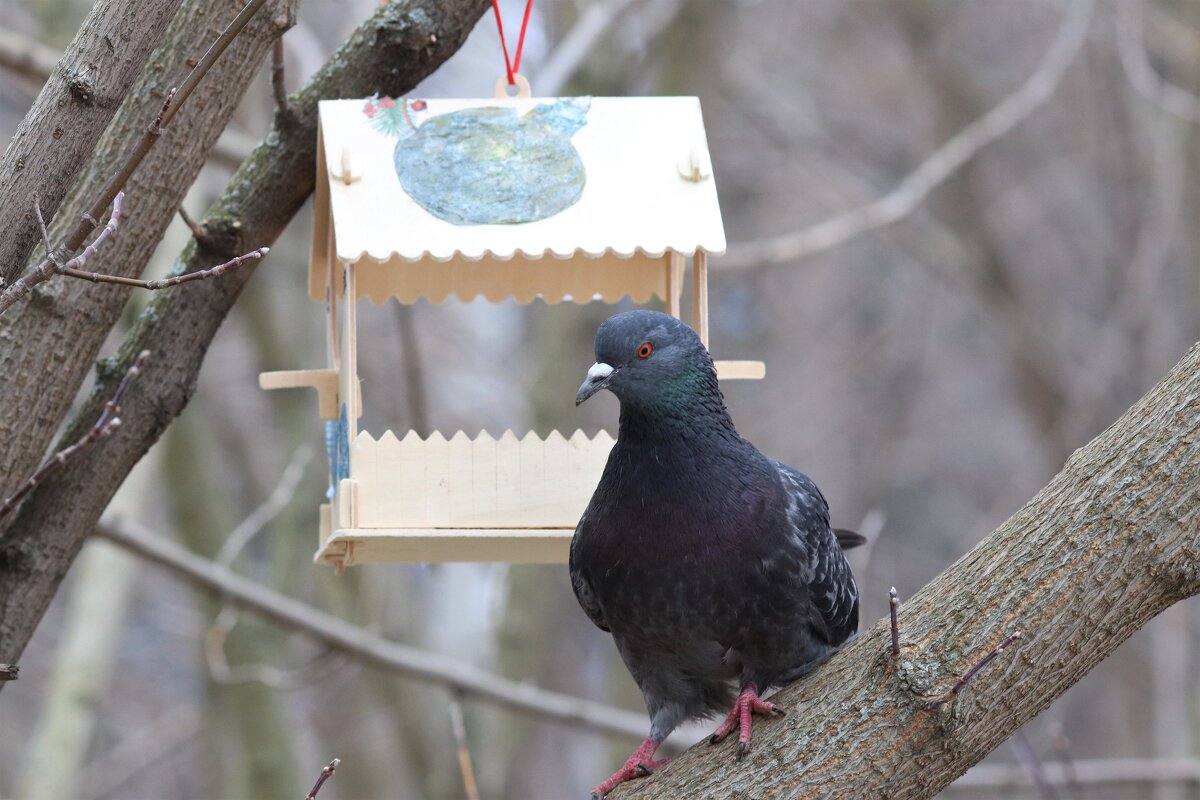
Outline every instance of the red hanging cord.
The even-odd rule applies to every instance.
[[[527,0],[526,4],[514,59],[510,61],[501,16],[498,0],[492,0],[492,5],[495,15],[506,68],[507,80],[509,85],[515,85],[514,75],[518,73],[523,49],[523,45],[530,19],[533,0]]]

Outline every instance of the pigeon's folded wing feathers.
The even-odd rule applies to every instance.
[[[792,528],[791,534],[793,543],[806,552],[811,569],[809,583],[810,598],[820,624],[813,624],[813,631],[834,647],[857,631],[859,600],[855,583],[838,541],[829,524],[828,504],[813,481],[802,473],[780,462],[775,462],[785,490],[788,494],[788,518]]]
[[[569,568],[573,591],[580,605],[588,617],[597,627],[606,632],[611,632],[602,608],[591,587],[581,570],[576,555],[577,544],[580,540],[580,533],[588,523],[586,512],[577,527],[576,534],[572,540],[570,551]]]

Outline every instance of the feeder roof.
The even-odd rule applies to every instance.
[[[398,137],[379,131],[365,112],[366,100],[336,100],[320,102],[322,148],[319,179],[316,242],[334,246],[337,261],[354,264],[365,256],[377,261],[465,260],[588,256],[659,257],[668,252],[722,254],[726,244],[698,97],[591,98],[585,122],[570,138],[586,170],[586,182],[577,202],[545,219],[515,224],[454,224],[427,211],[402,188],[395,161]],[[542,104],[554,104],[556,99],[522,98],[486,99],[426,99],[424,109],[411,115],[417,127],[436,116],[463,109],[488,107],[513,108],[522,115]],[[328,214],[322,213],[321,200],[328,198]],[[422,169],[439,167],[422,161]],[[348,168],[350,184],[342,174]]]

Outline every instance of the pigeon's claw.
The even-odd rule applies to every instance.
[[[736,760],[741,760],[750,749],[751,735],[751,720],[753,714],[780,716],[787,714],[784,709],[759,698],[756,686],[752,683],[748,683],[739,696],[729,714],[710,737],[710,743],[719,743],[737,728],[739,732]]]
[[[616,771],[612,776],[591,790],[591,800],[601,800],[618,785],[629,780],[649,776],[654,770],[669,762],[668,758],[655,760],[653,756],[660,743],[652,737],[647,737],[621,768]]]

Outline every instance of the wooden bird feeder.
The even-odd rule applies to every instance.
[[[445,562],[449,561],[566,562],[571,536],[600,476],[614,439],[608,433],[516,437],[513,433],[421,437],[412,430],[399,439],[390,430],[377,437],[357,427],[365,398],[359,386],[356,309],[363,297],[375,303],[458,300],[575,302],[661,299],[667,312],[678,317],[686,263],[691,256],[694,286],[691,324],[708,343],[707,258],[726,247],[698,98],[591,98],[584,124],[569,136],[587,175],[580,195],[568,207],[536,221],[502,224],[461,224],[427,210],[402,186],[400,145],[395,129],[381,131],[369,111],[402,108],[409,141],[431,120],[453,113],[520,116],[558,102],[554,99],[499,96],[484,100],[342,100],[321,102],[313,234],[309,280],[310,298],[324,304],[327,318],[327,361],[324,369],[262,373],[259,384],[265,389],[315,387],[321,416],[327,423],[331,478],[329,502],[321,506],[319,545],[314,560],[336,567],[375,562]],[[755,361],[717,361],[720,379],[762,378],[765,366]]]

